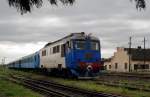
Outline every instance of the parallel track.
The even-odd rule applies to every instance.
[[[122,77],[135,78],[146,79],[150,79],[150,74],[139,74],[125,73],[105,73],[102,75],[107,76],[115,76]]]
[[[138,90],[148,92],[150,92],[150,87],[146,87],[145,85],[141,84],[137,84],[123,83],[118,82],[120,81],[116,82],[110,81],[105,81],[101,80],[103,81],[97,80],[95,83],[97,84],[109,86],[116,87],[121,87],[131,90]]]
[[[141,81],[139,80],[146,81],[150,81],[150,75],[148,74],[142,74],[126,73],[104,73],[100,75],[99,78],[92,80],[95,81],[96,84],[101,84],[114,87],[121,87],[126,88],[130,90],[138,90],[148,92],[150,92],[150,86],[147,86],[147,83],[146,85],[143,83],[136,83],[133,81]],[[122,82],[119,80],[123,80],[128,81],[126,82]],[[128,82],[129,81],[129,84]]]
[[[25,86],[29,86],[28,87],[38,91],[43,92],[49,96],[47,97],[51,97],[51,96],[48,95],[52,95],[52,97],[120,97],[124,97],[119,95],[110,94],[99,92],[90,91],[82,89],[72,87],[68,86],[67,86],[53,82],[41,80],[37,80],[28,78],[16,77],[12,77],[15,79],[19,80],[24,83]]]

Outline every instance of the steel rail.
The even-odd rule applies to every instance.
[[[32,90],[40,92],[40,93],[45,95],[49,97],[52,97],[50,96],[55,97],[73,97],[70,95],[68,95],[64,93],[57,91],[54,90],[46,87],[42,85],[36,83],[30,80],[31,81],[27,80],[23,79],[24,78],[16,77],[11,77],[14,79],[9,79],[11,78],[7,79],[11,81],[22,85],[32,89]],[[22,82],[18,82],[18,80],[20,81]]]
[[[63,90],[72,92],[73,93],[83,95],[85,95],[81,97],[123,97],[123,96],[111,94],[99,92],[91,91],[83,89],[75,88],[76,87],[67,86],[53,82],[42,80],[40,80],[28,79],[27,78],[22,80],[26,80],[26,82],[32,82],[48,87],[52,87]]]
[[[126,77],[130,78],[128,77],[133,78],[139,78],[146,79],[150,79],[150,75],[145,74],[147,75],[141,74],[113,74],[107,73],[109,74],[104,74],[101,76],[115,76]]]

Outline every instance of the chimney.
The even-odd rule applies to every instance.
[[[123,51],[125,49],[122,47],[117,47],[117,51]]]
[[[85,33],[86,32],[82,32],[80,33],[84,35]]]
[[[139,49],[141,49],[141,46],[136,47]]]

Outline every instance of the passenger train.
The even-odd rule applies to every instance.
[[[53,42],[48,43],[41,49],[33,54],[23,57],[19,59],[8,64],[9,69],[10,68],[25,69],[38,69],[45,70],[51,73],[60,74],[62,74],[66,76],[81,77],[93,77],[97,75],[100,71],[102,67],[101,58],[101,51],[100,40],[97,38],[93,36],[89,35],[87,35],[83,32],[79,33],[73,33],[63,38]]]

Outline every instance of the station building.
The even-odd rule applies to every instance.
[[[140,47],[136,48],[132,48],[128,49],[130,48],[117,47],[117,50],[112,57],[104,60],[104,66],[106,70],[118,72],[143,72],[143,71],[145,72],[150,71],[150,49],[143,49]],[[130,62],[130,66],[129,64]]]

